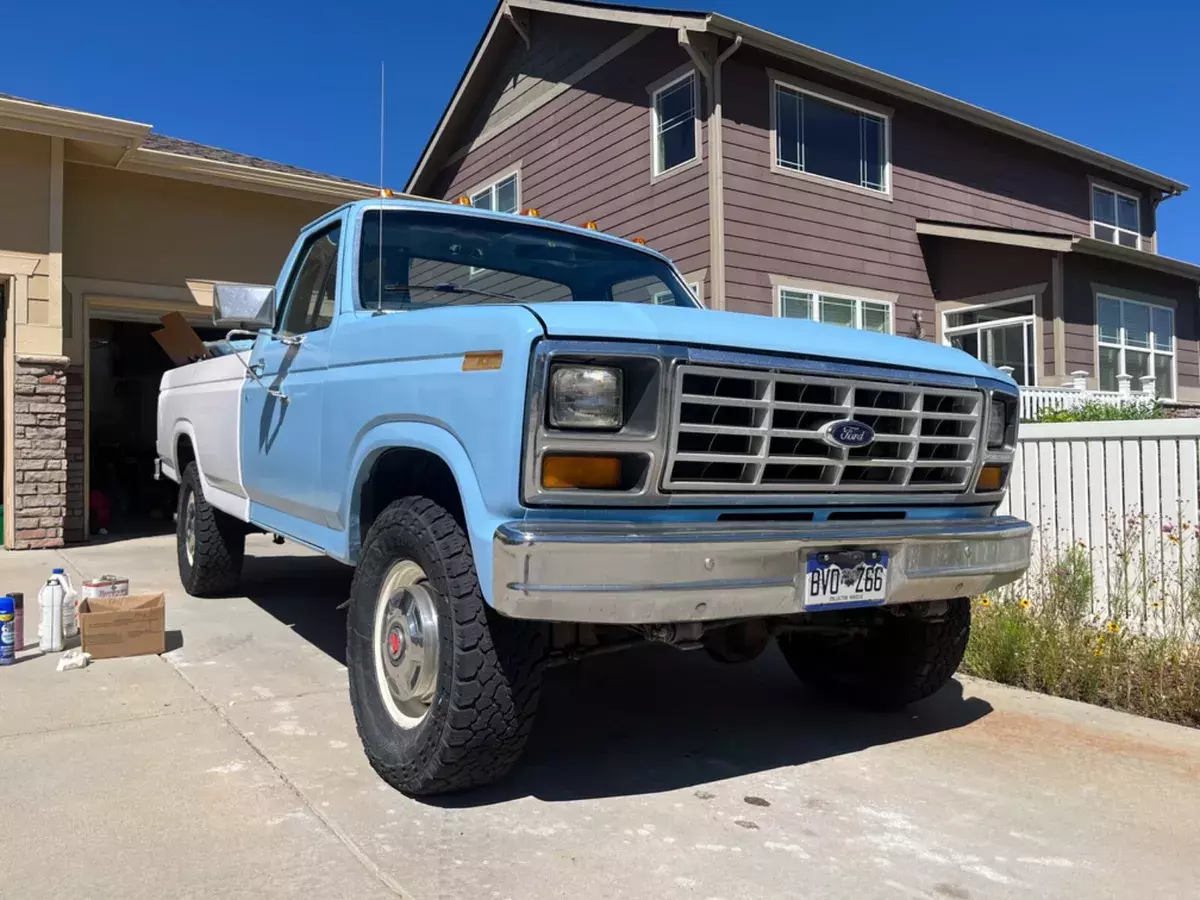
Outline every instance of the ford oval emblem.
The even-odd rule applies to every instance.
[[[870,426],[860,421],[848,419],[831,422],[824,426],[822,430],[825,442],[833,446],[849,448],[862,447],[871,444],[875,437],[875,432]]]

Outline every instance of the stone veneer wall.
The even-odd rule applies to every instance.
[[[65,542],[83,542],[87,536],[84,530],[84,516],[86,499],[84,495],[84,368],[79,365],[72,365],[66,371],[65,395],[66,433],[66,513],[63,528]]]
[[[62,546],[67,532],[68,494],[68,374],[69,360],[64,357],[39,357],[18,355],[15,361],[13,393],[14,509],[5,513],[14,517],[14,550]],[[82,426],[82,379],[77,375],[79,404],[78,417]],[[81,512],[83,480],[81,464],[77,484]],[[82,430],[81,426],[78,432],[78,451],[82,462]]]

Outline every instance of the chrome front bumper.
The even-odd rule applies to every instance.
[[[1032,525],[1012,517],[879,521],[788,524],[749,523],[511,522],[499,526],[493,540],[493,603],[498,611],[514,618],[570,622],[641,624],[781,615],[803,612],[803,575],[807,555],[813,551],[856,547],[885,549],[890,553],[887,605],[969,596],[993,589],[1017,579],[1029,565]]]

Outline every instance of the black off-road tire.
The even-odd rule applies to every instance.
[[[965,651],[970,633],[970,604],[967,598],[948,600],[944,614],[926,618],[915,615],[895,615],[885,610],[855,610],[837,614],[848,628],[846,636],[823,631],[792,631],[779,635],[780,650],[796,675],[807,685],[842,703],[874,709],[895,709],[928,697],[942,687],[956,671]]]
[[[235,592],[239,584],[244,558],[246,532],[244,523],[211,506],[204,498],[197,463],[191,462],[185,468],[181,478],[177,510],[177,555],[180,580],[185,590],[192,596],[201,597],[227,596]],[[186,539],[188,500],[190,496],[195,496],[195,547],[190,562],[187,554]]]
[[[431,795],[488,784],[506,774],[521,754],[533,724],[547,649],[548,627],[543,623],[510,619],[493,611],[481,594],[469,541],[456,518],[436,502],[423,497],[408,497],[390,504],[374,521],[364,541],[352,585],[347,624],[347,659],[351,700],[361,741],[372,767],[388,784],[409,795]],[[389,714],[375,668],[374,625],[381,586],[391,566],[402,559],[417,563],[424,572],[436,606],[438,635],[437,677],[432,702],[418,724],[402,728]]]

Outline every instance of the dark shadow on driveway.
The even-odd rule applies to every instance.
[[[451,808],[482,806],[527,796],[553,801],[652,793],[706,785],[748,773],[794,766],[969,725],[992,711],[982,699],[964,697],[960,683],[953,681],[933,697],[898,713],[868,713],[828,706],[799,683],[774,647],[753,663],[723,666],[701,651],[683,652],[651,645],[547,671],[535,726],[524,756],[507,779],[486,788],[427,800]],[[322,558],[247,557],[244,587],[251,600],[341,663],[345,655],[345,611],[337,608],[348,597],[352,570]]]
[[[247,555],[244,566],[241,589],[250,600],[340,663],[345,664],[346,636],[346,611],[338,608],[348,600],[353,569],[326,558],[311,556],[276,556],[256,557]]]
[[[683,652],[658,647],[601,657],[548,672],[532,737],[519,764],[507,780],[481,790],[431,799],[445,807],[474,807],[530,795],[549,802],[659,792],[713,783],[747,773],[797,765],[964,726],[992,712],[990,704],[977,698],[964,698],[961,685],[954,680],[932,698],[896,713],[868,713],[829,706],[803,688],[774,647],[753,663],[732,666],[714,662],[702,651]]]

